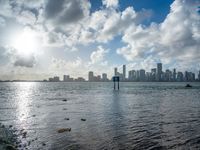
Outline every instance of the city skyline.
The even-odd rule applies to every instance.
[[[118,68],[116,66],[113,70],[113,76],[111,77],[118,76],[120,79],[120,81],[129,82],[134,82],[132,81],[139,82],[188,82],[188,81],[192,82],[196,81],[200,81],[200,69],[196,77],[195,73],[187,71],[187,70],[183,72],[180,71],[175,68],[172,70],[166,69],[164,72],[162,69],[162,63],[157,63],[157,68],[151,68],[149,72],[143,69],[135,70],[134,69],[126,71],[126,65],[123,65],[123,68],[122,73],[118,72]],[[86,81],[93,82],[100,82],[100,81],[104,82],[108,81],[112,81],[112,78],[108,78],[106,73],[102,73],[102,75],[94,74],[94,72],[93,71],[89,71],[88,74],[88,78],[86,79],[82,78],[84,77],[79,77],[76,79],[73,78],[68,75],[63,75],[63,80],[60,80],[59,77],[55,76],[54,78],[49,78],[49,81],[57,82],[59,81],[70,82],[77,81],[82,82]],[[126,75],[127,73],[128,71],[128,76]]]

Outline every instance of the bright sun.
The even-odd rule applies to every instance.
[[[34,54],[37,50],[38,45],[36,37],[36,33],[33,31],[29,29],[25,29],[21,34],[16,36],[15,38],[14,36],[13,44],[12,44],[15,49],[16,49],[18,54],[23,55],[29,55]]]

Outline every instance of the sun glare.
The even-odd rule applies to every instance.
[[[37,50],[38,42],[37,44],[36,34],[35,32],[29,29],[27,29],[23,31],[22,34],[20,34],[16,36],[15,37],[13,42],[13,46],[16,50],[18,54],[23,55],[27,55],[34,54]]]

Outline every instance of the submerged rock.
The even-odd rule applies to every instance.
[[[192,85],[188,84],[184,87],[192,87]]]
[[[45,144],[43,141],[42,146],[46,146],[46,142]]]
[[[64,120],[69,120],[69,118],[64,118]]]
[[[71,128],[62,128],[57,130],[58,133],[69,132],[71,131]]]

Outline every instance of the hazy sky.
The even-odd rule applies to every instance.
[[[0,0],[0,79],[41,79],[56,75],[62,76],[64,74],[69,74],[75,77],[81,76],[86,77],[89,70],[93,70],[95,74],[108,73],[110,77],[113,72],[113,67],[118,66],[121,68],[122,64],[127,64],[127,69],[143,69],[150,70],[150,68],[155,67],[157,62],[162,62],[164,65],[164,69],[168,69],[176,68],[181,71],[185,70],[196,71],[200,69],[200,0],[102,0],[7,0]]]

